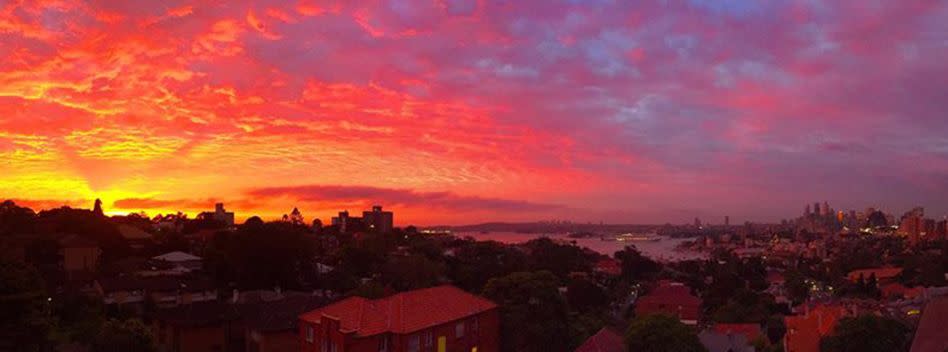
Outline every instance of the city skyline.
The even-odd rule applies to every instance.
[[[948,106],[941,93],[948,92],[948,53],[948,2],[904,1],[869,5],[862,2],[780,1],[766,3],[694,0],[677,2],[537,2],[446,1],[430,3],[400,1],[374,4],[275,1],[213,5],[176,1],[134,5],[124,2],[7,2],[0,9],[0,113],[0,196],[37,210],[64,205],[88,209],[100,197],[108,214],[145,211],[150,215],[180,210],[194,215],[223,201],[239,220],[256,214],[273,220],[297,206],[307,217],[327,220],[339,210],[361,211],[379,203],[397,212],[395,223],[426,225],[550,219],[615,223],[687,223],[696,217],[707,223],[775,222],[800,215],[804,205],[827,201],[839,210],[879,208],[897,216],[920,205],[932,219],[948,215]]]

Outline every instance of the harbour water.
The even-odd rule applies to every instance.
[[[499,232],[462,232],[454,234],[459,237],[472,237],[478,240],[486,241],[490,240],[508,244],[521,243],[537,238],[546,237],[553,239],[574,242],[581,247],[585,247],[602,254],[610,256],[628,246],[633,245],[645,255],[654,260],[663,262],[706,258],[706,253],[682,250],[676,250],[677,245],[689,239],[663,237],[656,241],[627,241],[603,240],[597,237],[589,238],[571,238],[565,233],[540,234],[534,233]]]

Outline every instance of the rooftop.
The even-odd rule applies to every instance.
[[[948,297],[940,297],[929,302],[924,308],[911,348],[910,352],[937,352],[948,351],[948,333],[946,333],[946,326],[948,326]]]
[[[607,328],[603,328],[589,338],[574,351],[577,352],[625,352],[625,345],[622,336],[612,330]]]
[[[170,262],[200,261],[202,258],[191,254],[179,251],[176,251],[153,257],[153,259],[166,261]]]
[[[389,332],[402,334],[409,333],[481,313],[496,308],[496,304],[484,298],[463,291],[453,286],[446,285],[404,292],[382,299],[372,300],[360,297],[351,297],[325,307],[301,315],[300,319],[317,324],[324,315],[340,320],[340,329],[347,332],[353,332],[360,336],[369,336]]]
[[[175,291],[180,290],[193,292],[209,290],[213,288],[213,284],[209,279],[202,277],[157,276],[147,277],[141,277],[123,276],[114,278],[100,278],[96,280],[105,292],[144,290],[153,291]]]

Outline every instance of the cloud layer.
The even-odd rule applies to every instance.
[[[89,201],[100,196],[119,211],[191,209],[215,198],[232,202],[241,214],[280,215],[291,197],[324,218],[349,194],[406,205],[406,219],[422,223],[564,217],[576,220],[647,222],[683,221],[697,216],[769,221],[793,215],[807,202],[826,199],[841,209],[879,205],[897,213],[917,203],[939,216],[948,212],[948,98],[948,2],[934,0],[884,2],[799,0],[771,1],[508,1],[470,0],[357,2],[301,1],[225,2],[167,1],[143,4],[109,0],[88,2],[12,1],[0,5],[0,155],[0,195],[19,199]]]

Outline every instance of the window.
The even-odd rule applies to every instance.
[[[338,351],[337,346],[338,345],[334,342],[332,342],[330,346],[330,352],[336,352]]]
[[[430,330],[425,332],[424,333],[424,343],[425,347],[431,347],[433,344],[433,334]]]
[[[456,325],[455,330],[456,334],[456,338],[460,338],[464,337],[465,331],[465,329],[464,322],[458,322]]]
[[[420,339],[419,335],[414,335],[409,338],[408,347],[408,351],[411,352],[418,352],[420,349]]]
[[[314,330],[312,326],[311,325],[307,325],[305,329],[305,338],[307,342],[312,343],[314,339]]]
[[[327,339],[323,339],[322,338],[320,351],[323,352],[328,352],[329,347],[328,346],[329,343]]]

